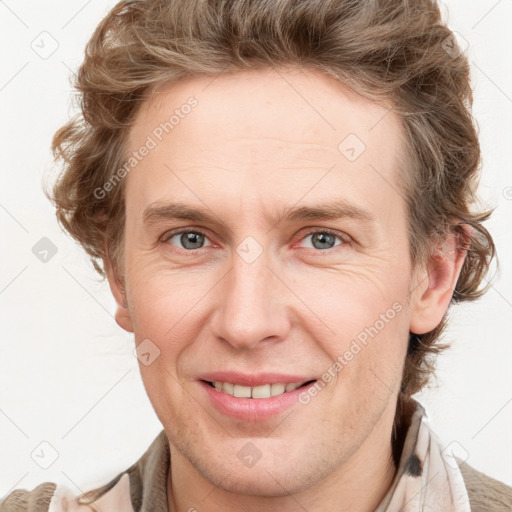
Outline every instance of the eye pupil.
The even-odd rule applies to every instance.
[[[202,244],[204,236],[202,234],[193,232],[186,232],[181,235],[180,241],[185,248],[190,249],[195,249],[199,248]]]

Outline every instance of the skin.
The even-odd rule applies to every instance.
[[[168,511],[286,511],[373,511],[389,488],[396,471],[391,454],[392,427],[409,332],[424,333],[438,325],[446,311],[465,256],[452,236],[446,239],[437,256],[424,267],[412,268],[408,247],[406,206],[398,186],[399,158],[403,149],[401,119],[319,72],[290,69],[237,72],[216,77],[193,77],[162,88],[143,103],[127,141],[127,153],[138,149],[155,128],[193,95],[199,103],[126,177],[126,225],[122,260],[117,265],[105,258],[109,283],[117,303],[116,321],[134,336],[137,344],[149,338],[161,352],[150,365],[139,364],[146,391],[168,437],[171,451],[171,470],[168,481]],[[298,403],[278,417],[258,422],[235,420],[214,409],[196,380],[201,372],[228,369],[248,373],[271,371],[320,377],[366,326],[371,326],[397,302],[403,309],[307,404]],[[285,207],[319,205],[341,198],[373,214],[374,223],[353,219],[278,221]],[[145,208],[173,200],[208,209],[215,219],[209,223],[167,218],[147,227],[142,221]],[[356,134],[367,147],[353,163],[337,147],[348,134]],[[236,251],[247,236],[254,237],[264,252],[249,264]],[[249,440],[263,455],[253,467],[245,467],[236,455]],[[194,249],[185,247],[180,236],[162,237],[177,227],[204,234]],[[334,230],[336,236],[323,245],[313,236],[324,229]]]

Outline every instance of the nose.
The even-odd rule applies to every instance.
[[[218,296],[219,306],[216,310],[216,315],[213,321],[213,334],[239,349],[253,349],[263,342],[284,340],[288,335],[291,325],[286,302],[292,296],[291,292],[286,293],[286,287],[276,275],[276,271],[270,268],[270,263],[264,252],[256,260],[249,263],[237,254],[234,254],[232,267],[223,280],[221,285],[218,289]]]

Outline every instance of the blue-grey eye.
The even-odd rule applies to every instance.
[[[319,231],[308,234],[303,239],[311,238],[311,248],[319,250],[326,249],[330,249],[339,244],[335,244],[336,239],[340,240],[342,244],[343,242],[340,237],[331,233],[323,231]]]
[[[179,236],[179,244],[181,244],[181,248],[188,250],[194,250],[203,248],[203,245],[207,237],[203,234],[197,231],[182,231],[171,236],[166,240],[171,243],[171,241]]]

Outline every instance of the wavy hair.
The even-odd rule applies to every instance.
[[[435,254],[437,242],[448,233],[455,233],[467,254],[450,303],[476,300],[491,286],[480,287],[496,252],[492,237],[483,225],[493,211],[477,208],[476,190],[480,169],[480,147],[471,111],[472,99],[469,62],[441,17],[437,3],[431,0],[122,0],[106,15],[90,38],[74,84],[78,94],[80,113],[56,132],[52,145],[55,158],[64,166],[48,197],[54,202],[59,223],[84,247],[97,271],[105,277],[102,261],[108,255],[115,263],[121,256],[124,230],[124,183],[101,197],[96,193],[124,163],[124,143],[137,111],[151,89],[191,75],[207,75],[288,65],[323,71],[369,99],[391,105],[403,122],[407,155],[399,179],[408,209],[410,253],[412,264],[424,263]],[[400,395],[409,396],[427,384],[434,369],[435,356],[446,346],[437,342],[446,326],[446,317],[432,332],[410,335]],[[465,235],[461,227],[467,223],[473,228],[470,236]]]

